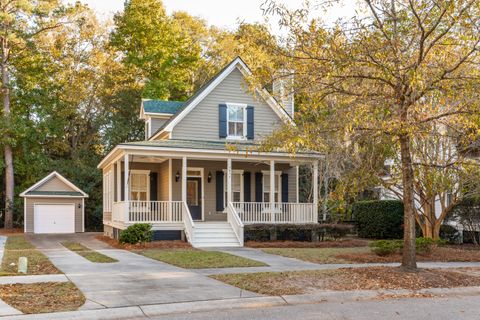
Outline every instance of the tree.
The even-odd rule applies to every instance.
[[[440,228],[448,213],[465,199],[474,197],[479,195],[480,167],[477,161],[470,154],[468,149],[457,143],[461,138],[457,135],[462,132],[457,132],[444,126],[432,125],[430,134],[420,138],[412,137],[412,154],[414,177],[415,216],[425,238],[440,239]],[[399,159],[398,155],[394,159],[390,176],[384,180],[384,184],[398,199],[402,200],[402,194],[401,173],[399,169]]]
[[[0,34],[0,68],[2,83],[3,120],[5,133],[2,140],[4,155],[5,177],[5,228],[13,228],[14,181],[13,148],[15,144],[15,127],[12,121],[11,112],[11,87],[15,72],[12,61],[32,48],[36,37],[40,34],[59,26],[58,18],[63,9],[57,0],[19,1],[2,1],[0,4],[0,27],[2,31]]]
[[[130,0],[125,2],[124,12],[114,16],[115,28],[111,35],[111,45],[123,53],[123,60],[126,65],[137,68],[145,83],[143,97],[176,100],[183,100],[187,98],[193,93],[194,85],[194,79],[193,72],[197,69],[201,54],[201,43],[193,35],[203,33],[197,30],[203,28],[202,23],[185,14],[167,15],[163,3],[159,0]],[[198,32],[194,34],[188,27],[191,27]]]
[[[358,136],[383,143],[388,140],[399,159],[404,210],[404,244],[402,266],[405,270],[416,269],[415,240],[415,205],[414,201],[415,177],[413,154],[415,146],[413,138],[420,139],[431,135],[431,125],[441,124],[460,132],[464,143],[476,139],[479,120],[478,91],[480,82],[478,65],[480,36],[478,25],[480,14],[478,1],[386,0],[365,0],[360,5],[365,15],[348,21],[339,21],[331,28],[319,19],[308,20],[309,8],[290,10],[272,1],[266,1],[266,13],[279,14],[280,24],[289,31],[282,44],[286,51],[284,63],[287,69],[293,71],[295,76],[295,90],[304,94],[305,99],[299,109],[307,115],[298,124],[296,142],[321,150],[321,146],[313,146],[305,142],[310,140],[319,141],[321,136],[340,131],[347,143]]]

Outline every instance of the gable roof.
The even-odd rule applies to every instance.
[[[236,57],[233,61],[228,64],[203,86],[179,108],[177,112],[154,133],[150,136],[149,140],[154,140],[161,132],[166,131],[171,132],[174,127],[178,123],[192,110],[235,69],[239,69],[243,74],[249,76],[253,74],[245,63],[240,57]],[[265,101],[277,114],[285,122],[293,124],[293,119],[268,92],[267,90],[263,89],[255,89]]]
[[[61,197],[65,196],[86,198],[89,196],[79,188],[72,183],[67,179],[55,171],[54,171],[42,179],[20,194],[21,197],[43,196],[50,197]],[[35,190],[55,177],[57,178],[71,188],[74,191],[43,191]]]
[[[184,106],[184,102],[180,101],[170,101],[150,99],[142,99],[142,106],[144,114],[168,114],[172,115],[176,113],[180,109]]]

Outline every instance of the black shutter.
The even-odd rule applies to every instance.
[[[216,186],[216,211],[223,211],[225,207],[224,204],[224,175],[223,171],[216,171],[216,176],[215,180]]]
[[[123,170],[121,173],[121,201],[124,201],[125,199],[125,176]]]
[[[249,106],[246,108],[247,114],[247,139],[254,139],[254,108],[253,106]]]
[[[281,182],[282,186],[281,195],[281,201],[285,203],[288,202],[288,174],[284,173],[281,176]]]
[[[249,172],[245,172],[243,173],[244,185],[244,202],[251,202],[251,173]]]
[[[220,104],[219,107],[219,137],[222,138],[226,138],[227,136],[227,106],[224,104]]]
[[[150,175],[150,201],[156,201],[158,200],[157,195],[157,182],[158,176],[157,172],[151,172]]]
[[[258,202],[262,202],[263,200],[263,183],[262,178],[263,180],[263,174],[260,172],[256,172],[255,175],[255,201]]]

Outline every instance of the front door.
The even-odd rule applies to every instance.
[[[199,177],[187,177],[187,204],[191,214],[193,220],[202,220],[202,179]]]

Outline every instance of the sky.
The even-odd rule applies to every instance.
[[[198,16],[206,20],[208,24],[233,30],[237,26],[239,21],[252,22],[263,22],[264,18],[260,6],[264,0],[162,0],[169,14],[174,11],[185,11],[194,16]],[[112,16],[116,12],[123,10],[124,0],[79,0],[87,4],[97,12],[101,16],[107,18]],[[355,14],[354,8],[356,0],[344,0],[343,5],[336,5],[329,10],[328,13],[318,12],[318,14],[323,16],[328,21],[333,21],[340,17],[350,17]],[[300,6],[303,0],[281,0],[279,1],[292,8]],[[278,27],[276,23],[272,21],[271,25],[274,32],[278,31]],[[73,3],[76,0],[66,0]]]

